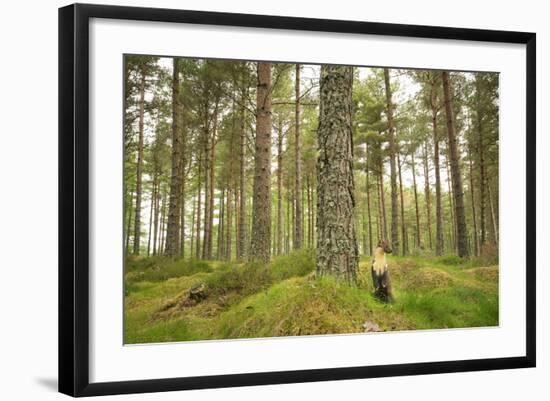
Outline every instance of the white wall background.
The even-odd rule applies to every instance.
[[[57,357],[57,8],[68,3],[56,0],[39,1],[32,0],[3,4],[0,25],[0,189],[0,398],[10,400],[51,400],[65,398],[56,393]],[[550,188],[545,182],[545,175],[550,173],[550,160],[544,158],[543,150],[550,148],[550,140],[544,136],[545,111],[550,105],[550,81],[544,74],[550,36],[550,26],[547,22],[548,12],[543,1],[527,0],[519,2],[464,0],[447,4],[436,0],[373,2],[346,0],[332,2],[282,0],[266,2],[240,0],[130,1],[104,0],[113,4],[266,14],[494,29],[534,31],[538,34],[538,111],[538,300],[538,367],[533,369],[361,380],[233,389],[205,390],[190,392],[124,396],[124,399],[175,400],[184,397],[195,400],[269,400],[314,398],[318,400],[351,399],[463,400],[468,399],[546,399],[549,395],[550,358],[547,339],[550,298],[543,291],[550,282],[549,274],[544,268],[545,259],[550,259],[550,248],[546,246],[545,235],[550,236],[550,215],[541,207],[550,200]]]

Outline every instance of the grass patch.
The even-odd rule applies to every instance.
[[[357,286],[341,285],[329,277],[315,279],[315,256],[312,251],[304,250],[276,258],[268,266],[257,263],[228,263],[196,261],[176,261],[157,258],[132,260],[128,265],[125,304],[125,343],[136,343],[217,339],[353,333],[363,332],[365,322],[382,331],[492,326],[498,325],[498,266],[476,266],[474,262],[450,257],[414,256],[404,257],[392,256],[388,257],[396,300],[391,304],[384,304],[373,297],[369,257],[361,258]],[[203,301],[185,304],[190,288],[199,283],[204,283],[208,295]]]

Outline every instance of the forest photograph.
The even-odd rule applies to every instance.
[[[124,210],[124,344],[136,344],[187,341],[490,327],[499,326],[499,74],[495,72],[450,71],[378,67],[124,55],[124,174],[123,178]]]

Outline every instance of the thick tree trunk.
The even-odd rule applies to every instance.
[[[358,263],[358,248],[355,224],[355,192],[353,172],[352,109],[353,67],[322,65],[320,83],[320,109],[318,135],[317,188],[317,272],[319,276],[330,275],[335,276],[338,280],[352,284],[356,282]]]
[[[302,246],[302,198],[301,171],[301,149],[300,126],[300,65],[296,63],[295,74],[295,184],[294,188],[295,198],[295,222],[294,249],[300,249]]]
[[[387,107],[388,132],[389,146],[390,168],[391,196],[391,242],[394,253],[399,249],[398,219],[398,199],[396,163],[396,152],[397,154],[395,139],[395,128],[393,116],[393,107],[392,96],[389,73],[389,69],[385,68],[384,73],[385,88]]]
[[[250,259],[266,263],[270,261],[271,241],[271,90],[271,63],[258,63],[257,68],[258,74],[256,130],[255,153],[255,169],[253,195],[253,210]]]
[[[139,132],[136,171],[136,193],[135,212],[134,233],[133,254],[138,255],[140,251],[141,225],[141,209],[142,187],[142,169],[144,145],[144,120],[145,86],[146,78],[144,69],[142,67],[139,94],[140,92],[139,109],[139,121],[138,128]]]
[[[411,153],[411,163],[413,182],[413,187],[415,203],[416,225],[416,240],[415,247],[418,249],[422,248],[421,236],[420,221],[419,208],[417,188],[416,177],[415,161],[414,156],[415,151],[413,150]]]
[[[445,100],[445,104],[450,155],[451,157],[451,168],[454,196],[455,214],[457,223],[458,245],[458,255],[461,257],[469,257],[467,238],[467,229],[465,217],[461,170],[459,162],[459,154],[455,126],[453,104],[448,72],[444,71],[441,74]]]
[[[168,217],[165,255],[173,257],[179,253],[180,237],[181,187],[181,159],[181,137],[179,97],[179,63],[177,58],[173,58],[173,65],[172,94],[172,131],[171,174]]]

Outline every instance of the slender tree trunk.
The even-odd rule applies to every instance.
[[[225,234],[224,228],[225,200],[225,190],[224,186],[220,192],[219,203],[219,216],[218,221],[217,242],[216,259],[219,260],[221,259],[222,255],[224,255],[224,242],[225,238],[224,234]]]
[[[228,189],[227,194],[227,210],[226,223],[227,229],[226,240],[225,255],[225,259],[231,260],[232,254],[232,218],[233,220],[232,212],[231,189]]]
[[[318,276],[333,275],[338,280],[352,284],[356,282],[358,263],[358,248],[355,223],[355,192],[353,172],[352,105],[353,67],[322,65],[320,83],[320,103],[318,139],[317,182],[318,187],[317,230],[317,272]]]
[[[181,166],[181,137],[179,97],[179,63],[178,58],[173,58],[173,65],[172,92],[172,142],[171,163],[172,161],[170,188],[168,216],[166,246],[165,253],[167,256],[174,257],[179,253],[180,235],[181,189],[181,174],[180,170]]]
[[[470,153],[469,162],[470,193],[471,197],[472,217],[473,228],[474,234],[474,255],[479,257],[479,238],[478,233],[476,212],[475,197],[475,189],[473,175],[473,169],[472,154],[473,156],[472,150],[470,145],[469,147],[469,155]]]
[[[297,63],[295,70],[295,148],[295,184],[294,188],[295,198],[295,223],[294,227],[295,231],[294,238],[294,249],[300,249],[302,246],[302,198],[301,171],[301,149],[300,126],[300,65]]]
[[[153,256],[157,256],[158,246],[158,241],[159,223],[160,207],[160,203],[162,195],[160,190],[161,188],[161,184],[162,183],[158,182],[158,187],[157,192],[155,198],[155,204],[154,221],[153,244]]]
[[[455,126],[453,105],[452,98],[452,91],[450,87],[449,76],[448,72],[444,71],[441,74],[445,101],[445,105],[447,121],[447,127],[451,160],[451,168],[454,194],[455,214],[457,223],[458,241],[458,256],[466,258],[469,256],[467,239],[467,229],[465,217],[464,206],[462,181],[461,170],[459,162],[459,154]]]
[[[383,176],[383,170],[382,161],[380,164],[379,186],[381,206],[382,218],[383,236],[386,241],[388,237],[387,222],[386,214],[385,199],[385,194]]]
[[[239,193],[238,231],[237,240],[237,259],[242,261],[246,256],[246,211],[246,187],[245,168],[246,146],[246,134],[245,127],[246,119],[245,121],[246,113],[245,107],[246,95],[246,90],[243,89],[241,95],[241,106],[240,117],[241,121],[240,134],[240,169],[239,180],[240,184]]]
[[[165,239],[166,235],[165,231],[166,213],[166,200],[167,198],[166,189],[162,195],[161,215],[160,230],[159,248],[158,253],[163,256],[165,249]]]
[[[213,239],[213,220],[214,216],[215,178],[215,164],[216,154],[217,134],[218,104],[216,104],[213,120],[213,124],[212,133],[210,144],[210,166],[209,189],[210,192],[209,197],[209,205],[208,228],[209,226],[208,235],[208,245],[206,255],[206,259],[212,259]]]
[[[493,235],[493,239],[496,244],[498,244],[499,239],[498,232],[498,227],[496,215],[495,210],[493,203],[492,194],[490,183],[487,187],[489,199],[490,209],[491,215],[491,219]]]
[[[443,255],[444,249],[443,221],[441,199],[441,188],[440,169],[439,162],[440,158],[439,139],[437,123],[438,107],[437,91],[435,82],[432,82],[431,91],[432,124],[433,131],[434,153],[435,188],[436,196],[436,255],[440,256]]]
[[[413,180],[413,187],[415,203],[416,225],[416,240],[415,247],[418,249],[422,248],[421,238],[420,219],[419,208],[417,188],[416,178],[415,163],[414,155],[415,151],[411,151],[411,164]]]
[[[368,235],[369,239],[368,246],[368,255],[372,255],[373,248],[372,227],[371,209],[370,186],[370,174],[369,167],[368,146],[367,142],[365,148],[366,160],[365,171],[366,179],[365,186],[366,184],[365,192],[366,190],[367,206],[368,228]]]
[[[429,169],[427,151],[427,146],[428,145],[424,144],[423,149],[423,161],[424,173],[425,189],[424,187],[425,195],[426,217],[426,221],[428,230],[429,242],[429,249],[431,250],[433,249],[432,236],[431,203],[430,178],[429,180]]]
[[[308,248],[311,248],[311,237],[312,233],[311,214],[311,204],[310,183],[310,179],[309,174],[306,174],[306,183],[307,205],[307,212],[308,210],[307,219],[307,229],[308,227],[307,234],[307,244]]]
[[[129,194],[130,199],[128,212],[128,216],[126,234],[126,240],[125,244],[126,254],[130,254],[130,249],[129,247],[130,241],[131,223],[133,215],[133,191],[130,191]]]
[[[134,235],[133,254],[138,255],[140,251],[141,225],[141,208],[142,186],[142,169],[144,145],[144,120],[145,86],[146,78],[144,69],[142,67],[141,72],[141,76],[139,92],[140,93],[139,108],[139,125],[138,123],[139,130],[138,147],[136,169],[136,193],[135,212]]]
[[[486,192],[487,182],[485,166],[485,150],[484,131],[482,113],[481,109],[482,105],[480,96],[481,88],[481,80],[476,76],[476,104],[477,126],[478,140],[477,147],[479,159],[478,158],[479,170],[479,180],[480,216],[480,252],[482,250],[486,240]]]
[[[389,73],[389,69],[385,68],[384,73],[385,87],[387,107],[388,132],[389,146],[390,168],[391,198],[391,241],[394,252],[397,252],[399,245],[398,222],[398,202],[397,183],[396,160],[396,152],[397,154],[395,139],[395,127],[393,117],[393,107],[392,96]]]
[[[196,226],[196,240],[195,244],[196,248],[196,258],[200,260],[201,254],[201,242],[200,238],[201,226],[201,195],[202,187],[201,178],[202,156],[202,151],[199,155],[198,164],[198,182],[197,186],[198,190],[197,209]]]
[[[185,204],[186,178],[183,171],[184,169],[184,158],[182,158],[182,164],[181,175],[182,173],[181,182],[181,189],[182,189],[181,193],[180,227],[180,255],[183,259],[185,256],[185,243],[186,237],[185,220],[185,216],[186,206]]]
[[[402,247],[402,255],[405,256],[408,254],[408,246],[407,229],[405,220],[404,209],[404,195],[403,190],[402,177],[401,162],[399,152],[397,153],[398,175],[399,180],[400,202],[401,215]]]
[[[456,220],[454,210],[455,210],[454,203],[454,198],[453,191],[451,185],[451,176],[449,164],[449,157],[447,157],[445,163],[447,178],[448,193],[449,207],[451,219],[450,235],[451,245],[454,250],[457,251],[457,243],[456,239],[457,237]]]
[[[149,224],[148,235],[147,256],[149,257],[151,254],[151,245],[152,233],[153,217],[154,205],[156,194],[155,195],[156,189],[156,176],[154,176],[152,186],[151,196],[150,209]]]
[[[253,192],[253,211],[250,259],[255,259],[266,263],[270,261],[271,241],[271,125],[271,63],[257,63],[258,77],[257,102],[256,130],[254,187]]]
[[[277,149],[277,241],[276,254],[280,255],[282,251],[282,163],[283,155],[282,157],[283,145],[283,130],[282,117],[280,113],[278,116],[278,126]]]
[[[192,257],[195,247],[194,249],[195,229],[195,221],[196,203],[197,203],[195,199],[193,199],[192,215],[191,220],[191,229],[190,233],[191,233],[190,237],[191,241],[190,246],[190,251],[191,257]]]

